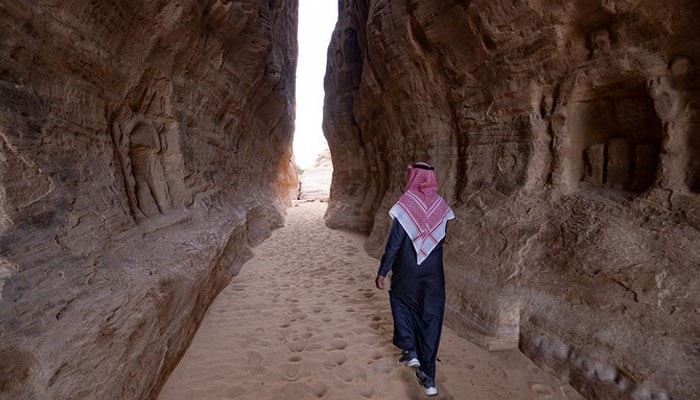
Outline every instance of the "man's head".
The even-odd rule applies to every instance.
[[[407,191],[417,192],[425,194],[437,194],[437,183],[433,168],[430,164],[422,162],[417,162],[408,166],[408,180],[406,190]]]

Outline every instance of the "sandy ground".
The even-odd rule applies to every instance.
[[[256,255],[213,303],[190,348],[162,391],[160,400],[189,399],[290,399],[426,399],[412,369],[395,365],[400,353],[391,343],[393,327],[387,292],[374,289],[374,280],[378,262],[362,251],[363,236],[327,229],[321,221],[326,203],[311,202],[298,204],[289,210],[286,227],[274,232],[272,237],[253,250]],[[542,370],[517,351],[490,352],[477,347],[447,328],[443,332],[437,368],[438,399],[508,400],[565,400],[582,399],[572,388]]]

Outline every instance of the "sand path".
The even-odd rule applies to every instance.
[[[253,250],[256,255],[213,303],[190,348],[160,394],[161,400],[196,399],[273,399],[288,400],[311,399],[426,399],[411,368],[396,366],[399,351],[391,345],[393,327],[387,292],[375,289],[373,284],[378,262],[364,253],[362,246],[365,237],[325,228],[322,219],[326,203],[300,203],[288,211],[287,226],[274,232],[272,237]],[[572,388],[543,371],[517,351],[488,352],[459,337],[452,329],[444,328],[437,369],[438,399],[513,400],[582,400]]]

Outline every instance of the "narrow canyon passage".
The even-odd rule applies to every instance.
[[[449,226],[445,258],[448,320],[459,334],[486,348],[516,349],[492,354],[470,345],[448,329],[443,337],[437,379],[442,399],[570,399],[578,396],[527,360],[547,368],[590,400],[698,400],[700,391],[700,84],[699,0],[542,0],[343,0],[323,2],[337,11],[319,18],[317,2],[305,20],[299,0],[59,1],[2,0],[0,10],[0,400],[31,399],[152,400],[171,377],[162,398],[300,399],[423,398],[412,371],[396,367],[388,295],[372,285],[390,222],[387,212],[404,191],[407,164],[425,160],[438,170],[438,188],[458,218]],[[301,204],[290,209],[286,229],[282,206],[297,198],[300,181],[308,192],[309,167],[295,163],[294,139],[321,126],[333,158],[333,187],[327,203]],[[324,42],[309,64],[327,67],[308,74],[320,87],[311,107],[295,100],[302,88],[304,28],[321,19],[334,29],[313,37]],[[323,120],[302,124],[301,112],[318,113],[323,108]],[[367,233],[367,238],[325,229],[330,228]],[[173,376],[173,371],[193,340],[194,344]]]
[[[160,400],[205,399],[416,399],[425,398],[411,368],[397,366],[398,350],[392,346],[392,320],[388,302],[388,293],[374,289],[373,282],[378,262],[362,250],[364,236],[326,228],[322,221],[326,203],[309,202],[299,204],[289,209],[285,227],[274,232],[272,237],[254,249],[255,256],[213,303],[189,349],[161,392]],[[519,400],[538,399],[561,400],[583,399],[572,388],[542,370],[517,351],[489,352],[475,346],[446,326],[443,334],[439,356],[437,379],[440,399]]]

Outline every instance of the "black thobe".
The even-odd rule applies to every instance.
[[[394,219],[383,257],[382,257],[378,274],[385,277],[392,270],[390,298],[392,312],[394,320],[393,344],[405,351],[415,350],[421,363],[420,369],[434,381],[435,375],[435,365],[443,321],[445,305],[445,284],[443,264],[443,247],[444,239],[434,248],[428,257],[418,266],[416,253],[411,240],[399,222]]]

